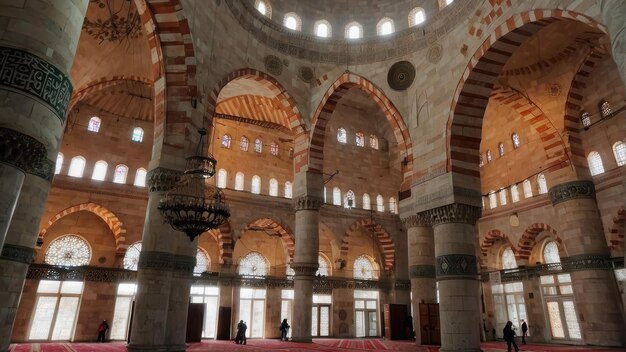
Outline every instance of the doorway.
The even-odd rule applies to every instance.
[[[241,288],[240,291],[239,314],[239,320],[243,320],[247,324],[246,338],[263,338],[264,334],[266,290],[264,289]]]
[[[379,314],[378,309],[378,291],[366,291],[354,290],[355,317],[356,337],[375,337],[379,336],[378,318]]]

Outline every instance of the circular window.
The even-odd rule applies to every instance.
[[[91,251],[87,242],[83,239],[75,235],[65,235],[54,240],[49,246],[46,252],[44,261],[48,264],[62,266],[79,266],[88,265],[91,257]]]

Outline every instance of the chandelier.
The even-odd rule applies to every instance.
[[[204,232],[217,228],[229,218],[230,214],[223,192],[218,188],[210,183],[210,178],[215,174],[217,160],[211,155],[204,156],[204,139],[207,130],[203,128],[198,131],[200,138],[195,155],[186,158],[186,168],[179,182],[160,201],[158,207],[166,223],[170,224],[175,230],[184,232],[191,241]]]

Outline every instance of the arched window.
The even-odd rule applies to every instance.
[[[337,132],[337,139],[339,143],[343,143],[343,144],[347,143],[347,134],[345,129],[343,128],[339,128]]]
[[[328,202],[327,201],[327,190],[325,186],[323,187],[323,191],[324,203]]]
[[[243,191],[244,189],[244,174],[241,172],[237,172],[235,178],[235,190],[239,191]]]
[[[261,179],[258,175],[254,175],[252,178],[251,185],[251,192],[255,194],[260,194],[261,188]]]
[[[390,34],[394,32],[394,25],[393,21],[389,18],[388,19],[387,17],[380,20],[377,25],[377,34],[380,35],[386,35]]]
[[[146,179],[147,171],[143,168],[138,168],[136,172],[134,182],[134,186],[141,187],[145,187],[146,183]]]
[[[86,162],[85,158],[81,156],[77,156],[71,159],[69,170],[68,173],[69,176],[81,178],[83,175],[84,170]]]
[[[98,117],[94,116],[90,118],[87,130],[93,132],[98,133],[101,125],[101,119]]]
[[[346,194],[344,200],[344,206],[347,208],[354,208],[355,206],[355,195],[353,191],[351,190],[349,190]]]
[[[499,143],[498,146],[499,155],[501,158],[504,154],[504,147],[503,143]]]
[[[217,183],[217,187],[223,189],[227,187],[227,178],[228,174],[226,170],[224,169],[220,169],[218,170]]]
[[[370,135],[370,148],[378,150],[379,148],[378,137],[375,135]]]
[[[544,264],[550,264],[559,263],[561,262],[560,257],[559,250],[557,244],[553,241],[551,241],[546,243],[543,252],[543,258]]]
[[[286,181],[285,184],[284,194],[285,198],[287,198],[291,199],[293,195],[292,183],[288,181]]]
[[[364,147],[365,146],[365,142],[364,135],[362,132],[357,132],[355,136],[356,145],[360,147]]]
[[[240,150],[246,151],[247,153],[249,145],[249,140],[247,137],[243,136],[242,136],[240,140]]]
[[[333,190],[333,205],[341,205],[341,191],[338,187],[334,187]]]
[[[328,262],[324,256],[320,255],[318,255],[318,269],[316,273],[316,276],[330,276],[330,266]]]
[[[257,153],[261,153],[262,151],[262,140],[260,138],[256,138],[258,139],[255,139],[255,143],[254,148],[255,146],[255,152]]]
[[[582,111],[580,117],[581,122],[584,128],[586,129],[591,125],[590,114],[586,111]]]
[[[134,142],[139,142],[139,143],[143,141],[144,131],[142,128],[138,127],[137,127],[133,129],[133,131],[131,139]]]
[[[285,27],[290,29],[293,30],[300,31],[301,29],[301,25],[302,23],[300,18],[297,14],[293,13],[288,13],[286,14],[285,14],[283,23]]]
[[[331,30],[331,26],[329,22],[325,20],[320,20],[315,22],[314,28],[314,32],[318,37],[322,37],[326,38],[331,36],[332,35]]]
[[[355,259],[353,267],[353,275],[355,279],[361,279],[365,280],[374,279],[377,277],[375,267],[373,262],[371,258],[365,255],[362,255]]]
[[[425,12],[422,8],[418,7],[410,11],[408,18],[409,20],[409,25],[410,27],[418,25],[424,22],[426,17]]]
[[[626,143],[619,141],[613,145],[613,150],[616,162],[618,166],[621,166],[626,165]]]
[[[286,275],[288,278],[288,279],[292,280],[295,275],[295,271],[291,266],[289,263],[286,266]]]
[[[500,203],[503,206],[507,204],[507,197],[506,190],[507,189],[503,188],[499,191]]]
[[[231,146],[231,141],[232,139],[230,135],[226,134],[222,136],[221,141],[221,147],[229,149]]]
[[[530,182],[528,179],[523,181],[523,185],[524,197],[527,198],[531,198],[533,195],[532,187]]]
[[[599,107],[602,118],[606,118],[611,116],[612,112],[611,106],[610,105],[606,100],[602,100],[599,104]]]
[[[591,175],[593,176],[604,173],[604,169],[603,164],[601,157],[599,153],[595,151],[592,151],[588,156],[587,158]]]
[[[397,203],[394,197],[390,197],[389,202],[389,209],[391,213],[398,214]]]
[[[515,256],[513,250],[509,247],[507,247],[502,253],[501,259],[502,263],[502,269],[515,269],[518,267],[516,261]]]
[[[492,160],[492,158],[490,150],[487,150],[486,155],[487,162],[490,163]]]
[[[518,149],[521,145],[520,137],[519,137],[518,133],[514,132],[511,136],[513,147],[514,149]]]
[[[363,33],[362,27],[359,23],[355,22],[350,22],[346,27],[345,37],[349,39],[357,39],[363,37],[362,33]]]
[[[122,184],[126,183],[127,174],[128,172],[128,167],[125,165],[121,164],[116,166],[114,173],[113,182],[116,183]]]
[[[272,178],[271,178],[269,182],[269,195],[272,196],[278,196],[278,182],[276,179]]]
[[[197,247],[196,264],[193,271],[193,272],[195,276],[199,276],[203,273],[210,270],[210,265],[211,263],[210,258],[204,249],[198,248]]]
[[[278,156],[279,152],[279,148],[278,143],[277,143],[273,141],[270,146],[270,150],[272,155],[274,156]]]
[[[369,194],[365,193],[363,196],[362,201],[363,199],[363,209],[368,210],[372,209],[371,208],[371,202]]]
[[[250,252],[240,260],[239,264],[239,268],[238,272],[240,276],[264,276],[268,275],[269,264],[267,260],[264,256],[257,252]]]
[[[446,6],[451,4],[455,1],[453,0],[445,0],[445,4]]]
[[[482,155],[483,154],[479,154],[479,167],[483,167],[484,165],[484,161]]]
[[[537,182],[539,194],[544,194],[548,192],[548,189],[546,179],[544,174],[539,174],[537,177]]]
[[[497,200],[496,196],[495,191],[491,191],[489,194],[489,203],[490,209],[493,209],[497,207]]]
[[[47,264],[61,266],[67,266],[71,267],[88,265],[91,258],[91,250],[87,242],[82,238],[75,235],[64,235],[53,240],[48,247],[45,253],[44,262]]]
[[[55,174],[59,174],[61,171],[64,158],[64,156],[63,154],[59,152],[57,156],[55,167]]]
[[[127,248],[123,261],[123,268],[127,270],[132,270],[136,271],[138,268],[138,263],[141,250],[142,246],[142,242],[135,242]]]
[[[384,212],[385,210],[384,204],[384,200],[382,196],[382,195],[379,194],[376,199],[377,207],[377,211],[380,212]]]
[[[520,200],[518,188],[516,184],[514,184],[510,186],[511,196],[512,202],[514,203],[519,201]]]
[[[92,180],[95,180],[102,181],[105,179],[108,166],[108,164],[104,161],[101,160],[96,162],[93,171],[92,176]]]
[[[263,0],[256,0],[255,7],[261,14],[269,18],[271,18],[272,12],[271,6],[265,1]]]

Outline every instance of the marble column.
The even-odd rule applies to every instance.
[[[622,346],[623,340],[623,333],[626,329],[620,308],[621,304],[614,276],[609,259],[610,255],[595,198],[595,189],[592,181],[580,180],[557,185],[550,189],[549,193],[556,215],[560,222],[559,235],[563,241],[568,257],[562,259],[563,269],[571,273],[576,307],[583,338],[586,344],[606,346]]]
[[[409,275],[411,283],[414,328],[416,336],[416,344],[421,344],[423,331],[420,327],[420,316],[419,303],[437,303],[436,283],[435,274],[435,255],[433,230],[430,224],[430,217],[425,214],[421,213],[409,217],[403,220],[407,229],[408,255]]]
[[[474,226],[480,215],[480,208],[463,204],[455,203],[426,211],[421,215],[430,217],[433,228],[435,247],[436,267],[436,278],[439,288],[439,306],[441,330],[441,351],[473,351],[480,352],[480,333],[482,328],[480,308],[480,286],[478,272],[476,241]]]
[[[0,23],[5,24],[0,32],[0,123],[0,243],[2,249],[0,259],[0,351],[7,351],[13,324],[27,269],[33,257],[38,228],[54,171],[56,156],[63,133],[68,104],[73,88],[69,74],[89,0],[48,1],[38,0],[24,0],[16,2],[0,2]]]
[[[311,322],[313,290],[313,285],[318,267],[319,243],[319,210],[323,202],[323,198],[310,196],[302,196],[294,200],[295,213],[295,246],[294,261],[291,266],[295,273],[294,280],[294,292],[297,302],[294,306],[293,317],[293,321],[291,325],[291,340],[299,342],[312,342],[311,327]]]

